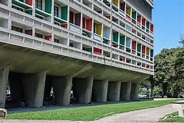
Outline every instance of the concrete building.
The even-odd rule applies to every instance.
[[[138,83],[154,73],[153,53],[154,45],[153,47],[154,37],[153,33],[154,29],[152,21],[152,16],[153,0],[0,0],[0,107],[4,107],[6,98],[6,87],[9,82],[11,93],[11,100],[24,101],[27,107],[41,107],[43,103],[49,96],[52,88],[55,98],[56,105],[66,105],[70,104],[71,89],[76,94],[78,103],[89,103],[92,101],[99,102],[129,100],[137,100],[138,92]]]

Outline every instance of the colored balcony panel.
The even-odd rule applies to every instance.
[[[151,49],[150,53],[150,57],[152,57],[152,59],[154,55],[154,51]]]
[[[66,20],[67,22],[68,18],[68,6],[64,6],[62,7],[61,8],[61,19]]]
[[[119,0],[113,0],[113,4],[117,6],[118,8],[119,6]]]
[[[149,56],[150,56],[150,48],[147,47],[146,50],[146,55]]]
[[[94,46],[93,51],[93,53],[98,55],[102,55],[102,49],[96,48]]]
[[[146,21],[143,17],[142,19],[142,25],[145,26],[146,26]]]
[[[120,4],[120,9],[123,11],[125,11],[125,2],[121,3]]]
[[[125,44],[125,38],[127,38],[123,35],[124,36],[120,36],[120,44],[124,46]]]
[[[94,23],[94,33],[100,35],[98,36],[102,36],[102,24],[100,23]]]
[[[126,38],[126,46],[127,48],[131,48],[131,38],[127,37]]]
[[[119,33],[118,32],[114,32],[113,35],[113,41],[117,43],[118,43],[119,37]]]
[[[154,33],[154,25],[152,24],[150,29],[152,33],[153,31]]]
[[[51,14],[52,8],[52,0],[45,0],[45,12],[46,12],[50,14]]]
[[[137,49],[137,42],[136,41],[132,41],[132,49],[136,51]]]
[[[145,54],[146,54],[146,48],[143,44],[142,49],[142,53]]]
[[[150,24],[147,20],[146,25],[147,29],[150,29]]]
[[[44,38],[47,40],[51,41],[52,39],[52,35],[46,35]]]
[[[125,61],[125,57],[121,56],[120,57],[120,61],[126,62]]]
[[[138,43],[137,46],[137,51],[141,53],[142,51],[142,44]]]
[[[75,24],[78,26],[80,26],[81,20],[81,13],[76,13],[75,16]]]
[[[132,14],[132,18],[136,20],[137,16],[137,15],[136,11],[133,11]]]
[[[92,31],[92,18],[83,17],[82,25],[84,29],[89,30],[87,31]]]
[[[104,3],[108,6],[110,6],[111,0],[103,0]]]
[[[15,5],[25,9],[32,9],[32,0],[25,0],[27,1],[21,0],[12,0],[12,3],[15,4]]]
[[[31,29],[27,29],[26,31],[25,29],[25,34],[32,35],[33,34],[33,30]]]

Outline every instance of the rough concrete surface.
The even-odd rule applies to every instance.
[[[0,123],[34,123],[154,123],[158,122],[160,118],[164,117],[166,115],[176,111],[177,110],[172,107],[172,104],[171,104],[164,106],[155,108],[147,109],[136,111],[129,112],[106,117],[99,120],[93,121],[65,121],[67,120],[59,121],[54,121],[38,120],[40,121],[32,120],[0,120]],[[183,110],[184,108],[184,100],[179,102],[178,102],[182,107]]]

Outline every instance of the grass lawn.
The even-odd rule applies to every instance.
[[[100,119],[100,118],[115,114],[132,111],[156,107],[163,106],[167,104],[169,104],[179,100],[160,100],[156,101],[145,101],[131,102],[115,104],[109,104],[94,106],[90,106],[71,108],[64,108],[53,110],[40,111],[28,112],[17,113],[9,114],[7,118],[10,119],[18,119],[37,120],[64,120],[83,121],[88,121]]]
[[[183,117],[179,117],[178,114],[178,112],[174,112],[174,113],[169,114],[165,116],[165,117],[160,120],[162,122],[184,122],[184,118]]]

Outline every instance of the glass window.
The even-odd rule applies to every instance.
[[[59,17],[59,7],[55,6],[54,7],[54,16]]]
[[[35,0],[36,8],[42,10],[42,0]]]

